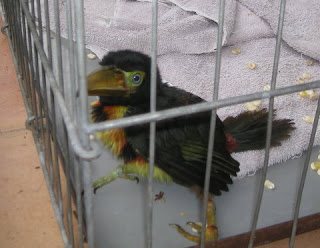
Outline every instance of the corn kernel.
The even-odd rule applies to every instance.
[[[91,141],[95,140],[95,136],[91,134],[90,133],[89,138]]]
[[[232,54],[236,54],[237,55],[241,53],[240,49],[232,49]]]
[[[301,98],[305,98],[309,96],[308,95],[306,91],[303,91],[299,93],[299,94]]]
[[[313,161],[310,165],[311,169],[314,170],[319,170],[320,168],[320,162],[318,161],[314,162]]]
[[[270,85],[265,85],[263,88],[264,91],[269,91],[271,89]]]
[[[298,79],[297,77],[297,81],[300,85],[301,84],[305,82],[303,78],[299,77]]]
[[[307,90],[305,91],[309,96],[313,94],[315,92],[312,90]]]
[[[305,79],[311,79],[311,74],[309,73],[303,73],[302,77]]]
[[[312,66],[313,65],[313,61],[311,60],[307,62],[307,66]]]
[[[251,102],[248,102],[245,104],[248,110],[250,111],[254,111],[258,109],[258,107]]]
[[[92,53],[89,53],[87,56],[88,59],[92,60],[96,58],[96,55]]]
[[[315,101],[319,99],[319,93],[314,92],[314,93],[309,96],[309,99],[313,101]]]
[[[314,120],[314,116],[304,116],[303,119],[306,123],[311,124],[312,124]]]
[[[261,105],[262,101],[263,100],[254,100],[256,101],[252,101],[251,103],[256,106],[259,107]]]
[[[264,184],[264,185],[267,189],[271,189],[271,190],[275,189],[275,187],[274,182],[273,184],[270,180],[266,180]]]
[[[181,212],[180,215],[180,216],[184,216],[186,213],[185,212]]]
[[[248,63],[248,65],[247,65],[249,69],[255,69],[256,68],[256,64],[254,63]]]

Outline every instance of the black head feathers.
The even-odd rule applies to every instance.
[[[145,72],[144,80],[135,94],[130,97],[136,98],[135,101],[138,101],[137,97],[144,101],[150,99],[150,94],[151,72],[151,58],[147,55],[140,52],[129,50],[120,50],[118,51],[109,52],[107,55],[105,55],[100,63],[100,65],[104,66],[108,66],[117,68],[126,72],[141,71]],[[161,84],[162,80],[158,68],[157,69],[157,89]]]

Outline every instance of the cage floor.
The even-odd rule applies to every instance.
[[[2,90],[0,94],[0,150],[1,164],[0,185],[1,189],[0,218],[0,247],[63,247],[58,230],[44,180],[34,146],[31,133],[25,129],[24,124],[26,117],[13,65],[5,37],[0,32],[0,82]],[[96,238],[96,247],[142,247],[143,238],[141,230],[143,226],[144,196],[144,182],[138,185],[133,183],[120,180],[101,190],[95,198]],[[170,229],[169,223],[183,224],[188,220],[198,221],[199,217],[199,202],[194,195],[187,190],[176,185],[165,185],[155,184],[155,191],[164,191],[166,202],[155,202],[154,210],[155,220],[155,247],[184,247],[192,244],[186,242]],[[230,193],[217,199],[218,218],[221,234],[224,237],[246,231],[243,225],[248,226],[253,205],[253,198],[257,176],[253,176],[236,182],[232,188]],[[298,179],[296,162],[289,161],[290,165],[284,166],[276,166],[270,169],[268,178],[276,183],[276,190],[265,192],[264,204],[261,211],[262,215],[259,222],[263,226],[284,221],[291,218],[292,199],[287,194],[292,195],[296,190],[296,183],[292,178]],[[319,210],[319,192],[311,189],[319,188],[320,178],[314,173],[309,171],[306,188],[303,201],[303,210],[300,215],[307,215]],[[305,247],[314,248],[320,246],[320,230],[297,236],[296,247]],[[113,160],[108,154],[104,154],[102,158],[93,165],[95,178],[117,165],[117,161]],[[287,247],[288,241],[284,240],[261,247],[268,248],[282,248]],[[284,195],[288,196],[288,201],[281,201]],[[182,211],[185,215],[181,216]]]

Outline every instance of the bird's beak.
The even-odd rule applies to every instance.
[[[124,71],[114,68],[103,68],[89,74],[87,77],[88,96],[124,96],[130,93],[125,81],[126,79]]]

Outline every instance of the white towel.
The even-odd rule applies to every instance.
[[[212,97],[219,2],[218,0],[163,0],[159,2],[158,53],[158,61],[162,76],[173,85],[177,86],[211,101]],[[227,0],[226,4],[219,99],[261,91],[265,85],[270,84],[275,46],[275,39],[279,12],[280,0],[255,1],[243,0]],[[131,49],[149,53],[151,49],[151,1],[97,0],[85,0],[85,21],[86,45],[101,58],[110,50]],[[320,33],[319,29],[320,17],[320,0],[303,1],[299,0],[292,0],[287,2],[283,34],[283,39],[277,83],[277,88],[297,84],[297,78],[302,77],[302,73],[309,73],[312,78],[305,81],[320,80]],[[303,116],[315,114],[316,102],[308,99],[303,99],[296,94],[276,98],[275,105],[277,112],[277,118],[289,118],[294,120],[297,128],[290,139],[281,146],[271,150],[270,159],[270,164],[281,162],[303,152],[307,147],[312,125],[303,121]],[[238,178],[255,173],[263,164],[264,151],[255,151],[232,155],[242,164]],[[235,115],[246,109],[244,103],[236,106],[220,109],[218,113],[223,120],[229,115]],[[60,5],[61,14],[62,36],[66,37],[65,4]],[[251,62],[256,64],[256,69],[250,70],[247,65]],[[231,52],[233,48],[240,49],[241,53],[236,55]],[[267,107],[269,102],[265,99],[260,107]],[[316,135],[315,144],[320,144],[320,135]],[[306,65],[310,60],[314,61],[312,66]],[[52,10],[51,17],[52,22],[51,26],[54,30]]]

